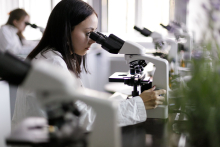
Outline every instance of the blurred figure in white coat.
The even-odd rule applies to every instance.
[[[7,23],[0,28],[0,50],[3,51],[8,51],[16,55],[28,55],[33,49],[37,44],[39,42],[34,41],[30,41],[26,40],[22,33],[25,29],[26,27],[26,23],[28,23],[30,18],[28,14],[25,10],[19,8],[14,10],[13,10],[9,13],[9,17]]]

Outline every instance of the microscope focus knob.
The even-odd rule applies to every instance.
[[[144,61],[146,60],[140,60],[139,62],[139,66],[140,65],[144,67],[148,64]]]

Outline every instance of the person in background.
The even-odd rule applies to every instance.
[[[16,55],[28,55],[33,49],[37,44],[37,42],[29,41],[27,41],[23,35],[24,34],[22,34],[26,27],[26,22],[29,22],[29,18],[30,19],[28,14],[25,10],[18,8],[19,9],[12,10],[9,15],[9,17],[7,23],[0,28],[0,50],[3,51],[8,51]]]
[[[61,70],[72,71],[78,79],[78,85],[82,86],[81,78],[80,75],[83,70],[87,71],[86,64],[86,54],[91,46],[95,41],[89,38],[90,33],[97,29],[98,22],[98,18],[97,14],[91,6],[85,2],[81,0],[61,0],[55,7],[51,13],[44,33],[39,43],[35,49],[29,54],[27,58],[32,61],[43,60],[52,64],[59,66]],[[155,87],[152,88],[141,93],[140,95],[133,98],[121,101],[118,106],[118,126],[124,126],[131,125],[146,121],[147,118],[146,109],[152,109],[156,108],[158,104],[163,104],[164,98],[161,94],[165,94],[167,92],[163,89],[157,90],[155,92]],[[14,114],[12,120],[12,129],[20,122],[26,118],[35,116],[38,117],[45,117],[43,112],[37,104],[37,99],[35,93],[33,91],[19,87],[17,94]],[[87,130],[91,130],[94,122],[96,114],[91,107],[83,102],[78,100],[75,103],[78,109],[81,113],[80,120],[80,125]],[[107,126],[109,122],[104,122]]]

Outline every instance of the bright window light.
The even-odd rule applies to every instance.
[[[51,1],[49,0],[19,0],[19,7],[25,9],[30,16],[30,23],[35,24],[37,25],[45,28],[50,14],[51,12]],[[29,26],[27,26],[23,34],[24,34],[25,38],[29,40],[39,40],[42,36],[42,34],[39,29],[34,29]]]
[[[53,8],[62,0],[52,0]]]
[[[169,0],[142,0],[142,26],[152,31],[156,31],[164,34],[168,32],[163,28],[160,25],[160,23],[167,25],[169,22]]]
[[[115,33],[128,33],[132,31],[135,21],[135,0],[109,0],[108,3],[108,32]]]
[[[138,27],[144,27],[149,29],[152,31],[157,31],[163,34],[167,34],[167,31],[160,26],[160,22],[166,25],[169,23],[169,0],[142,0],[138,1],[139,2],[141,1],[141,8],[138,9],[140,10],[135,10],[135,6],[137,2],[136,0],[108,0],[108,32],[112,33],[123,34],[132,34],[135,32],[133,28],[135,24],[136,25],[140,26]],[[141,17],[139,16],[141,20],[139,24],[134,20],[137,18],[138,13],[135,12],[140,11],[141,11]]]

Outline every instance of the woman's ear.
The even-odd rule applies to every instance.
[[[16,27],[18,22],[17,21],[15,18],[13,21],[13,25]]]

